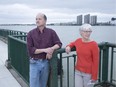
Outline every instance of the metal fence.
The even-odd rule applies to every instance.
[[[0,36],[5,39],[7,39],[8,35],[26,35],[28,33],[25,32],[12,30],[2,29],[0,29]]]
[[[18,38],[17,37],[17,36],[9,36],[8,39],[8,61],[12,62],[11,63],[11,67],[26,81],[27,84],[29,81],[29,64],[27,52],[26,42],[25,41]],[[22,36],[18,36],[18,37],[22,38]]]

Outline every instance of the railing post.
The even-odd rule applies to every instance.
[[[51,60],[50,61],[50,74],[48,82],[49,81],[48,87],[58,87],[58,82],[57,69],[57,52],[55,51]]]
[[[103,54],[102,67],[102,81],[106,82],[107,80],[108,82],[108,63],[109,51],[109,47],[107,45],[107,41],[104,45],[103,50]]]
[[[8,58],[5,63],[5,64],[8,69],[11,68],[11,64],[10,53],[11,52],[10,49],[11,51],[10,39],[8,35]]]
[[[111,70],[110,79],[111,84],[112,83],[113,71],[113,52],[114,48],[112,46],[111,51]]]

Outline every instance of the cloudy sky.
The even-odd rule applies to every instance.
[[[90,13],[90,15],[97,15],[98,19],[98,22],[111,21],[109,20],[113,17],[116,17],[116,0],[0,0],[0,24],[13,23],[35,23],[35,17],[37,13],[41,12],[46,14],[48,18],[48,23],[59,22],[65,22],[76,21],[76,16],[81,14],[84,15]]]

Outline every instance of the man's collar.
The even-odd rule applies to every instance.
[[[40,34],[42,32],[40,30],[37,26],[37,30]],[[42,31],[44,33],[46,28],[45,26]]]

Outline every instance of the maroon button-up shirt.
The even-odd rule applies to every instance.
[[[42,58],[40,59],[44,58],[42,59],[46,58],[46,53],[34,54],[35,50],[37,49],[41,49],[51,47],[55,45],[56,44],[58,44],[61,48],[62,44],[59,38],[54,30],[48,28],[44,28],[43,31],[43,33],[40,32],[38,28],[36,28],[32,30],[28,33],[27,38],[27,47],[29,55],[31,58]]]

